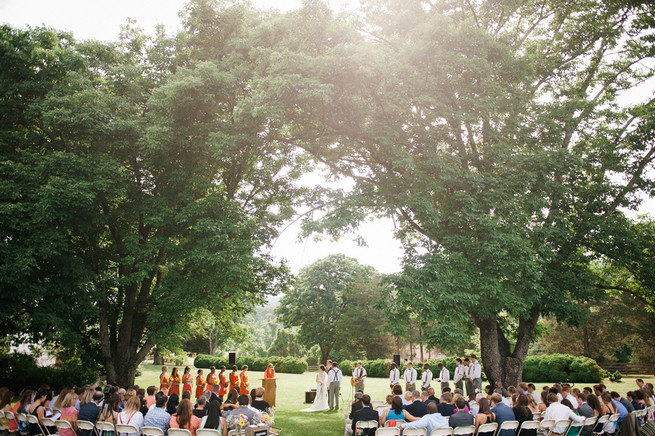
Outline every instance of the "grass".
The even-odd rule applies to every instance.
[[[342,399],[340,403],[341,411],[334,411],[307,413],[302,413],[298,411],[310,406],[304,403],[304,389],[315,388],[315,373],[295,374],[288,374],[276,373],[277,383],[275,426],[282,428],[282,436],[298,436],[302,435],[323,436],[333,436],[342,435],[344,431],[344,420],[343,415],[348,409],[347,403],[352,397],[352,392],[348,376],[344,376],[341,392]],[[375,400],[383,400],[389,391],[388,379],[368,378],[365,391]],[[142,375],[137,378],[136,383],[143,387],[154,385],[158,386],[161,367],[150,364],[144,364]],[[618,383],[605,382],[609,390],[615,390],[623,395],[628,391],[636,388],[635,377],[624,377],[622,382]],[[263,372],[249,371],[251,386],[259,386],[259,379],[263,378]],[[552,385],[552,383],[535,383],[539,392],[544,385]],[[647,377],[644,381],[655,383],[655,377]],[[587,383],[574,385],[580,388],[592,385]],[[192,366],[192,375],[196,376],[196,369]],[[168,365],[170,374],[172,366]],[[193,391],[195,393],[195,385]]]

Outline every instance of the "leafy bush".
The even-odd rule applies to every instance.
[[[622,378],[622,376],[621,372],[617,370],[613,373],[610,373],[609,378],[610,381],[613,382],[621,382]]]
[[[255,371],[264,371],[269,363],[273,363],[277,372],[284,373],[288,373],[301,374],[307,370],[307,363],[302,359],[291,357],[281,357],[277,356],[263,357],[242,356],[237,358],[236,365],[240,368],[244,365],[248,365],[249,369]],[[224,365],[228,369],[232,368],[229,364],[229,359],[225,357],[217,357],[204,354],[198,354],[194,361],[195,368],[209,368],[214,365],[217,369]]]
[[[72,358],[57,367],[38,367],[33,357],[22,354],[13,354],[11,355],[0,355],[0,386],[5,386],[17,394],[25,387],[37,387],[43,384],[47,384],[56,392],[67,386],[80,386],[97,381],[99,377],[99,371],[95,368],[83,367],[79,358]]]
[[[603,371],[593,359],[581,356],[576,357],[563,354],[531,356],[526,358],[524,365],[522,379],[531,382],[562,382],[566,381],[590,383],[599,383],[603,378]]]

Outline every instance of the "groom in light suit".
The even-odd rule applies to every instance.
[[[342,371],[338,368],[338,364],[336,361],[332,363],[332,367],[328,371],[328,402],[330,410],[339,409],[339,398],[340,388],[342,380]]]

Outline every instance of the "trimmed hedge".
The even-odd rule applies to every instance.
[[[603,378],[603,371],[593,359],[582,356],[574,356],[563,354],[552,354],[548,355],[530,356],[526,358],[523,370],[523,380],[534,382],[560,382],[597,383],[601,382]]]
[[[97,381],[100,375],[99,371],[82,366],[80,359],[76,358],[69,359],[58,367],[38,367],[33,357],[25,354],[12,354],[10,355],[0,355],[0,386],[5,386],[17,394],[26,387],[36,388],[43,384],[49,385],[55,392],[59,392],[63,387],[74,386],[78,387]]]
[[[276,372],[284,373],[301,374],[305,372],[308,366],[305,360],[292,357],[282,357],[278,356],[262,357],[257,357],[243,356],[236,359],[236,365],[240,368],[244,365],[248,365],[249,369],[255,371],[265,371],[269,363],[274,363]],[[208,369],[212,366],[219,368],[223,365],[230,370],[229,359],[225,357],[217,357],[204,354],[199,354],[194,360],[194,366],[197,368],[204,368]]]

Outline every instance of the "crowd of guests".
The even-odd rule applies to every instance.
[[[191,399],[191,390],[185,384],[180,396],[179,389],[174,388],[176,382],[163,384],[144,388],[135,385],[129,389],[117,388],[109,385],[102,387],[97,384],[87,385],[78,389],[71,387],[64,388],[56,395],[49,386],[43,385],[35,389],[25,388],[19,395],[18,400],[14,402],[15,393],[6,388],[0,388],[0,410],[13,413],[16,419],[5,419],[4,425],[12,432],[28,433],[33,436],[44,434],[44,429],[53,434],[58,432],[60,436],[93,436],[91,430],[78,429],[77,421],[87,421],[92,423],[105,422],[113,424],[127,424],[135,426],[140,435],[142,427],[153,427],[161,429],[166,435],[169,428],[180,428],[189,430],[193,436],[198,428],[218,429],[223,436],[227,436],[229,430],[245,425],[272,424],[274,409],[263,399],[265,391],[263,386],[250,390],[247,376],[238,375],[236,380],[231,378],[224,386],[220,385],[220,378],[212,366],[208,379],[213,383],[198,383],[195,401]],[[64,420],[70,423],[70,429],[46,428],[45,417],[54,420]],[[28,423],[17,418],[21,413],[36,416],[38,423]],[[274,378],[274,370],[270,364],[265,377]],[[109,431],[105,431],[102,436],[118,436]],[[171,377],[177,378],[177,369],[174,367]],[[183,374],[190,372],[188,366]],[[167,373],[164,366],[162,374]],[[225,366],[220,371],[225,373]],[[209,378],[216,374],[216,379]],[[247,366],[241,372],[247,371]]]
[[[582,422],[589,418],[597,418],[594,424],[570,429],[567,435],[588,434],[599,431],[604,427],[606,433],[616,433],[621,426],[626,427],[622,434],[637,434],[630,426],[638,423],[626,419],[629,413],[655,405],[655,397],[652,384],[637,379],[638,389],[628,392],[625,398],[615,391],[609,392],[603,383],[581,389],[565,384],[556,384],[537,390],[534,384],[521,383],[517,386],[504,387],[500,381],[495,386],[487,385],[482,393],[477,390],[466,398],[460,388],[451,391],[450,387],[442,385],[441,395],[436,398],[434,388],[426,387],[421,391],[416,390],[404,392],[400,384],[392,385],[384,405],[376,405],[367,394],[357,392],[351,406],[350,414],[346,421],[345,436],[355,433],[359,421],[377,421],[379,425],[407,428],[426,428],[428,436],[434,428],[469,426],[474,426],[476,433],[481,424],[496,422],[498,426],[507,421],[518,421],[520,426],[524,421],[541,420],[568,420]],[[619,414],[617,423],[597,423],[599,416]],[[568,428],[559,426],[552,429],[554,434],[564,434]],[[515,430],[505,430],[498,436],[515,436]],[[537,436],[537,430],[526,430],[520,435]],[[373,434],[374,430],[370,431],[363,429],[362,434]],[[651,414],[643,419],[655,419]]]

